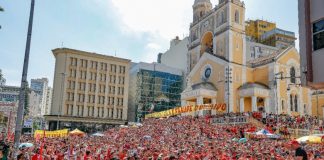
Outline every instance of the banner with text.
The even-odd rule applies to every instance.
[[[198,105],[192,106],[192,105],[180,107],[176,107],[176,108],[164,111],[152,113],[145,116],[145,118],[160,118],[172,116],[179,115],[179,114],[193,112],[201,110],[215,110],[218,112],[225,112],[226,110],[226,104],[206,104],[202,105]]]
[[[49,131],[45,131],[45,137],[48,138],[63,137],[67,137],[68,135],[68,129],[62,129],[64,130]],[[34,133],[34,138],[39,139],[39,138],[43,138],[44,134],[44,130],[36,130]]]

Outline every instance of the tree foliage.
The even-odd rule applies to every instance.
[[[0,12],[3,12],[4,10],[0,5]]]

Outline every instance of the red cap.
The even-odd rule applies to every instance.
[[[299,142],[295,140],[293,140],[288,144],[293,145],[299,145]]]

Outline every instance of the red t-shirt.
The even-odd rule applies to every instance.
[[[32,160],[43,160],[42,156],[38,155],[40,154],[35,154],[32,158]]]
[[[91,160],[91,157],[86,155],[84,156],[84,160]]]

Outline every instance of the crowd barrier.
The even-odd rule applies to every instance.
[[[299,129],[293,129],[289,128],[288,130],[290,134],[291,135],[295,137],[299,137],[311,135],[316,134],[324,134],[324,132],[319,130],[315,130]]]
[[[246,116],[240,116],[238,117],[223,117],[213,118],[212,121],[213,124],[244,124],[248,123],[248,117]]]
[[[261,125],[261,122],[258,121],[253,118],[252,118],[248,116],[238,116],[236,117],[222,117],[212,118],[212,123],[215,124],[225,125],[242,124],[252,123],[256,125],[260,123],[257,127],[264,127],[264,125]],[[324,134],[324,132],[319,130],[314,129],[316,130],[298,129],[294,129],[288,128],[288,130],[291,136],[295,137],[299,137],[306,136],[314,134]]]

